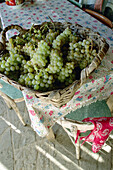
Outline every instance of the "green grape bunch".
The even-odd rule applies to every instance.
[[[10,78],[16,81],[22,85],[30,88],[34,90],[45,91],[63,88],[69,85],[79,77],[81,70],[88,66],[92,61],[98,52],[96,45],[92,46],[92,40],[88,38],[84,37],[84,38],[77,35],[73,34],[72,30],[68,27],[63,30],[63,31],[53,26],[53,28],[49,27],[49,24],[45,24],[40,27],[36,27],[33,25],[30,30],[24,33],[20,37],[19,35],[14,38],[10,38],[6,45],[6,52],[0,59],[0,72],[6,75]]]

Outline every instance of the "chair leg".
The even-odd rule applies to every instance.
[[[16,113],[18,117],[24,126],[26,126],[26,124],[23,119],[20,113],[18,108],[17,107],[16,103],[13,101],[11,101],[11,105],[14,110]]]
[[[75,142],[77,133],[77,129],[75,126],[72,132],[68,132],[70,131],[68,130],[64,127],[63,128],[67,133],[73,144],[75,148],[76,152],[76,159],[78,159],[79,161],[80,157],[80,143],[78,139],[76,144]],[[72,136],[72,134],[73,134],[73,135]]]
[[[111,112],[113,112],[113,95],[111,95],[107,100],[107,104]]]
[[[55,140],[55,136],[51,127],[48,134],[46,137],[49,141],[54,141]]]
[[[12,108],[9,102],[5,99],[4,100],[5,102],[9,108],[10,110]]]
[[[79,159],[80,159],[80,143],[78,139],[75,147],[76,147],[76,158]]]
[[[26,124],[23,119],[19,111],[19,109],[18,109],[16,104],[13,99],[12,99],[1,91],[0,90],[0,94],[3,98],[7,104],[10,109],[12,107],[16,113],[18,117],[24,126],[26,125]]]
[[[73,135],[74,139],[75,146],[76,150],[76,159],[80,159],[80,143],[78,138],[77,143],[75,143],[77,135],[77,129],[78,131],[77,126],[72,126],[72,131],[71,131]]]

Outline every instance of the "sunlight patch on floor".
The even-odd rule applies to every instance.
[[[112,138],[113,140],[113,134],[110,134],[110,138]]]
[[[82,145],[81,149],[81,153],[83,150],[85,152],[93,158],[93,159],[98,160],[99,157],[99,163],[100,162],[104,162],[104,159],[100,156],[99,155],[99,153],[95,153],[91,150],[90,150],[83,145]]]
[[[1,119],[5,121],[5,122],[9,127],[10,125],[12,129],[16,131],[15,132],[19,133],[20,135],[21,131],[18,129],[16,128],[18,127],[16,127],[11,123],[5,119],[1,116],[0,117]]]
[[[36,145],[36,149],[40,152],[47,158],[57,166],[62,170],[70,170],[63,165],[62,164],[61,162],[60,162],[52,156],[42,148],[41,147]],[[77,169],[82,170],[77,164],[75,168],[77,167]]]
[[[0,170],[8,170],[4,165],[0,162]]]
[[[36,149],[40,152],[47,158],[49,159],[60,168],[62,169],[60,170],[69,170],[59,162],[52,156],[39,146],[36,146]]]
[[[46,145],[50,147],[50,149],[51,149],[55,152],[63,159],[67,162],[71,163],[72,164],[78,168],[79,168],[79,166],[71,160],[68,156],[68,154],[72,156],[73,156],[73,153],[68,152],[67,149],[63,148],[64,149],[67,151],[67,156],[62,153],[57,149],[47,143],[45,143]],[[75,158],[76,160],[76,152],[74,156]]]
[[[104,150],[108,153],[112,152],[111,151],[111,147],[109,145],[105,144],[102,148]]]

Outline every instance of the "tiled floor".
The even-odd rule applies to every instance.
[[[30,122],[27,110],[24,102],[18,103],[18,107],[24,119],[28,125],[24,127],[19,120],[14,111],[9,109],[2,98],[0,98],[0,170],[93,170],[113,170],[113,152],[112,148],[113,140],[113,132],[108,141],[105,145],[101,151],[95,154],[91,150],[91,144],[85,143],[81,148],[81,157],[80,161],[76,160],[76,154],[75,149],[68,136],[60,126],[56,124],[53,128],[56,135],[56,140],[52,143],[48,141],[44,138],[40,138],[33,130],[30,126]]]

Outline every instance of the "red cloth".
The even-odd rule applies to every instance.
[[[105,142],[109,136],[110,133],[113,129],[113,117],[107,117],[93,118],[89,117],[91,118],[86,118],[82,121],[85,122],[92,122],[94,124],[94,128],[89,135],[84,137],[80,137],[80,140],[85,139],[85,140],[82,144],[86,141],[94,143],[92,145],[92,151],[95,153],[99,151],[102,147],[102,146]],[[79,133],[77,136],[77,139],[79,134],[80,134],[80,130]]]

